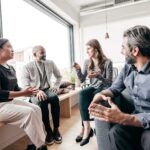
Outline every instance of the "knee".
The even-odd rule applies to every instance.
[[[33,108],[30,107],[26,108],[26,111],[24,113],[25,116],[31,116],[35,114],[36,112],[37,111]]]
[[[56,95],[48,96],[48,100],[49,100],[51,104],[59,104],[59,99],[57,95],[55,94]]]
[[[87,94],[87,89],[82,89],[79,93],[80,98],[81,97],[85,97],[83,96]]]
[[[117,135],[119,132],[117,125],[116,125],[111,128],[110,129],[108,133],[109,138],[111,138],[117,136]]]
[[[149,150],[150,148],[150,131],[144,131],[141,137],[141,144],[144,150]]]

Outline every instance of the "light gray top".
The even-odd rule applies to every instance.
[[[103,86],[107,87],[111,86],[113,75],[113,70],[112,61],[108,59],[103,63],[103,69],[102,71],[99,66],[99,71],[100,70],[101,70],[97,76],[96,78],[91,78],[90,81],[90,86],[91,86],[97,89],[98,88]],[[81,83],[83,83],[86,79],[88,71],[89,62],[90,60],[88,59],[86,60],[85,60],[83,68],[83,71],[80,70],[82,69],[78,69],[76,70],[77,74],[78,77]],[[94,72],[94,70],[96,71],[98,67],[95,66],[93,69]]]
[[[41,83],[40,79],[41,80],[39,71],[35,62],[36,61],[33,61],[29,63],[24,66],[21,80],[22,82],[22,86],[25,87],[33,87],[40,88]],[[51,82],[51,78],[53,74],[54,75],[56,79],[55,84],[54,82],[54,87],[57,88],[59,88],[62,77],[59,70],[58,69],[54,62],[50,60],[45,60],[47,61],[43,61],[44,66],[45,68],[45,72],[47,79],[47,81],[50,88],[52,86]]]

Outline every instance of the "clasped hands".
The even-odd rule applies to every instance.
[[[107,121],[105,122],[121,123],[124,119],[124,113],[120,111],[120,110],[117,105],[115,105],[112,101],[110,97],[107,97],[103,95],[97,94],[94,98],[92,102],[89,107],[89,113],[97,119],[100,120]],[[110,106],[110,108],[107,107],[100,104],[98,103],[102,100],[107,101]]]

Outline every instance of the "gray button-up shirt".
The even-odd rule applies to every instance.
[[[122,70],[120,74],[110,88],[109,88],[116,97],[118,95],[126,88],[128,92],[132,98],[134,102],[135,108],[135,114],[138,118],[144,127],[145,128],[150,128],[150,60],[148,63],[144,65],[142,69],[139,71],[137,71],[135,67],[131,65],[126,64]]]

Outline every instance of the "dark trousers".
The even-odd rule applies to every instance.
[[[127,126],[117,125],[119,124],[115,125],[110,129],[108,136],[109,134],[110,145],[111,143],[112,150],[150,150],[150,129],[145,130],[145,129],[139,127]]]
[[[79,97],[79,107],[82,120],[83,121],[88,121],[90,120],[88,108],[90,104],[93,99],[94,95],[102,90],[101,88],[97,89],[96,89],[92,87],[88,87],[86,88],[81,91],[80,90]]]
[[[40,101],[36,98],[38,97],[33,97],[31,98],[31,102],[35,104],[40,106],[42,113],[42,118],[45,128],[46,132],[49,133],[51,132],[50,122],[49,113],[48,104],[51,104],[51,111],[53,123],[54,128],[58,128],[59,127],[59,123],[60,111],[59,100],[58,96],[54,93],[49,91],[50,90],[44,90],[44,91],[48,98],[46,98],[48,99],[44,101]]]

